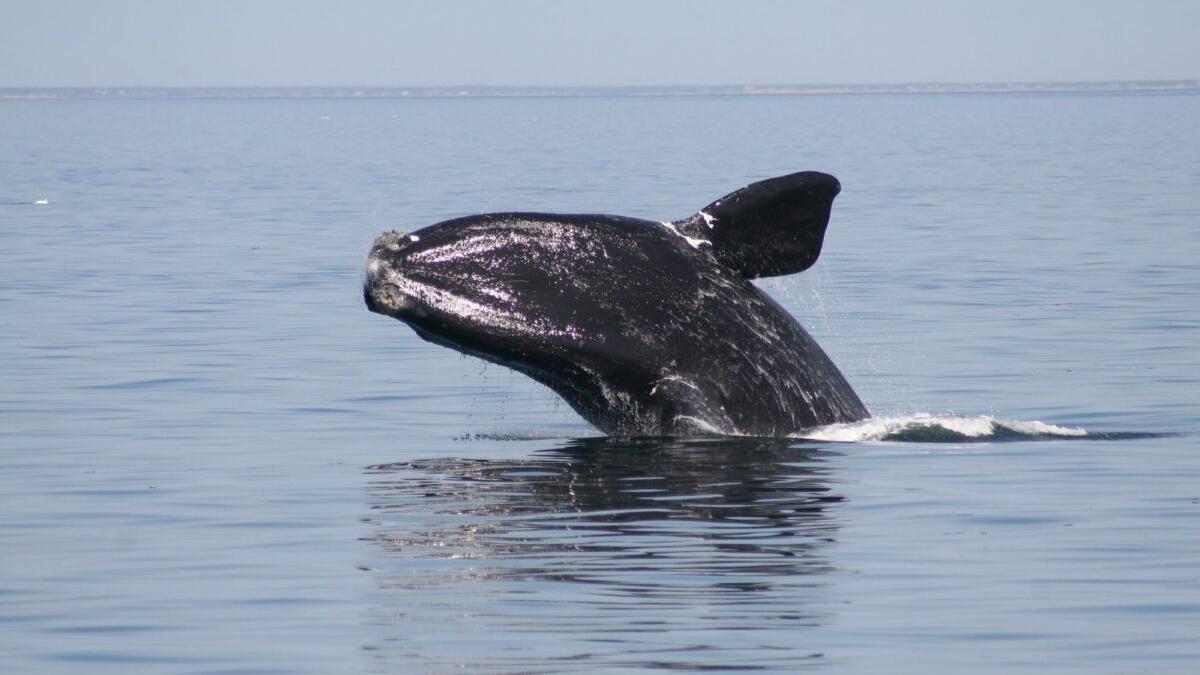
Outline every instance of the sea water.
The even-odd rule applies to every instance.
[[[0,101],[0,672],[124,673],[565,672],[727,669],[834,672],[1196,672],[1200,658],[1200,95],[989,94],[376,100],[74,100]],[[603,439],[554,396],[520,375],[421,341],[401,323],[365,311],[360,290],[366,252],[375,234],[496,209],[615,213],[657,220],[680,218],[750,181],[811,168],[842,180],[821,259],[808,273],[761,282],[822,344],[877,418],[782,439]]]

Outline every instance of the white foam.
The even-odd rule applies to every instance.
[[[998,422],[1003,426],[1014,431],[1025,434],[1036,435],[1084,436],[1089,432],[1082,428],[1065,427],[1044,423],[1040,421],[1012,421],[1006,420]]]
[[[49,203],[48,199],[46,198],[41,198],[33,202],[34,205],[48,205]]]
[[[835,424],[814,428],[798,433],[797,437],[814,440],[845,442],[881,441],[902,433],[930,429],[941,429],[972,439],[983,439],[1007,432],[1028,436],[1052,436],[1075,437],[1087,435],[1087,431],[1081,428],[1064,427],[1037,421],[1000,420],[988,415],[934,415],[927,413],[918,413],[913,415],[889,417],[874,417],[859,422]]]

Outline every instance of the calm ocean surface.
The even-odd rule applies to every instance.
[[[0,671],[15,673],[214,673],[569,672],[725,669],[846,673],[1197,672],[1200,660],[1200,95],[1008,95],[408,100],[0,101]],[[420,341],[407,327],[364,310],[360,288],[366,251],[374,235],[472,213],[514,209],[678,218],[751,181],[803,169],[827,170],[842,180],[821,262],[806,274],[763,282],[822,344],[887,430],[923,430],[933,420],[964,433],[887,435],[873,428],[828,431],[823,441],[605,441],[549,393],[523,377]],[[1054,424],[1060,435],[993,434],[991,419]]]

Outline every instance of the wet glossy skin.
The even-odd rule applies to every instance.
[[[614,216],[504,213],[449,220],[410,234],[387,233],[377,239],[369,258],[364,296],[371,310],[403,320],[427,340],[519,370],[553,389],[587,420],[608,434],[690,435],[709,434],[787,435],[808,427],[862,419],[869,414],[832,362],[794,319],[749,280],[716,260],[703,236],[703,217],[669,224]]]

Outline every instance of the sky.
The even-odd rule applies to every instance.
[[[877,84],[915,82],[996,82],[1200,79],[1200,0],[909,0],[742,0],[736,3],[707,0],[538,0],[409,2],[378,0],[148,1],[0,0],[0,86],[385,86],[506,85],[553,86],[789,84]]]

